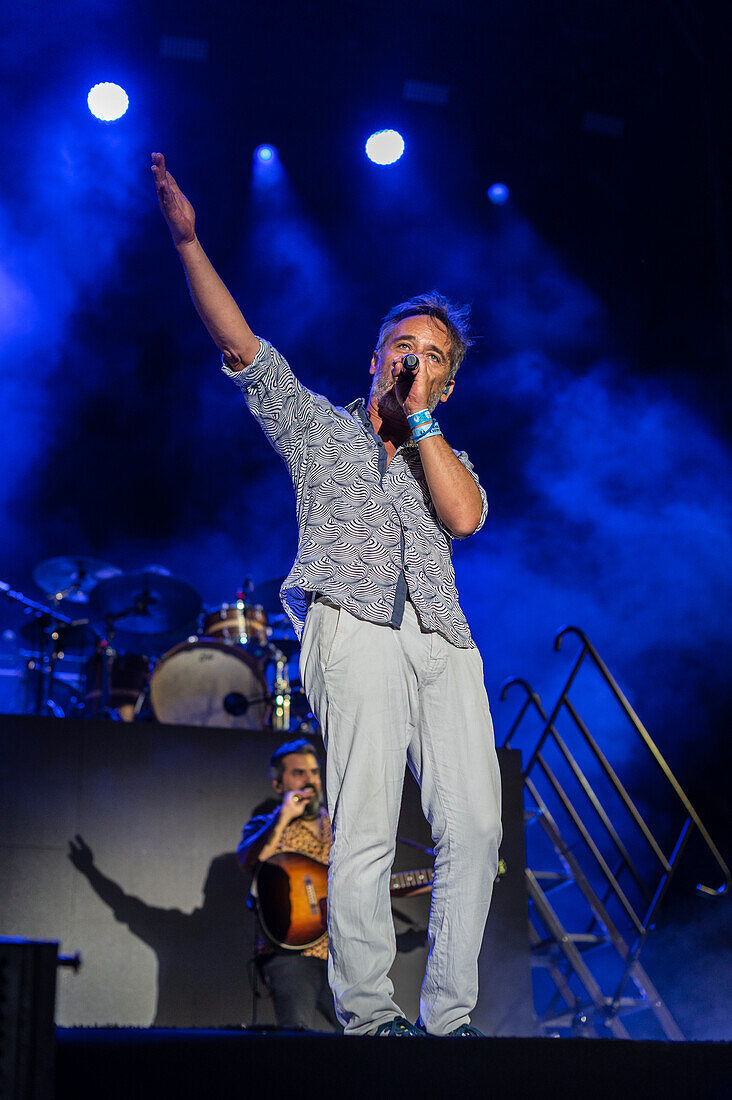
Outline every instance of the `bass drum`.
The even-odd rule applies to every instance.
[[[201,638],[182,643],[169,650],[157,663],[150,682],[150,699],[153,712],[159,723],[194,726],[259,730],[267,726],[271,709],[271,695],[259,663],[244,650],[212,639]]]

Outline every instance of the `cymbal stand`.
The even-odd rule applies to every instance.
[[[55,620],[66,625],[71,625],[73,621],[70,617],[60,612],[54,611],[46,605],[37,602],[12,589],[6,582],[0,580],[0,593],[10,600],[20,604],[28,609],[36,611],[40,613],[48,615]]]
[[[112,668],[117,655],[112,645],[115,633],[113,620],[114,616],[109,615],[106,619],[106,625],[105,638],[100,641],[99,648],[101,652],[101,691],[99,705],[99,717],[111,718],[111,714],[108,706]]]
[[[51,698],[50,693],[56,659],[52,636],[53,631],[49,631],[47,640],[48,652],[46,652],[46,643],[38,646],[39,664],[35,687],[34,713],[40,715],[46,706],[56,717],[63,716],[62,712]],[[5,581],[0,581],[0,593],[13,602],[18,603],[29,611],[34,611],[40,628],[40,619],[46,617],[49,623],[59,623],[71,625],[73,621],[69,616],[25,596],[12,588]],[[35,671],[32,659],[27,665],[28,671]]]
[[[273,688],[273,707],[271,723],[273,729],[281,731],[289,731],[290,725],[290,712],[291,690],[287,658],[275,644],[270,642],[268,647],[271,658],[275,664],[275,670]]]
[[[80,580],[71,584],[70,586],[55,593],[53,597],[54,603],[57,604],[60,600],[72,597],[74,593],[81,593],[80,601],[86,599],[83,592],[82,583],[86,574],[82,571],[79,575]]]
[[[109,705],[110,688],[113,665],[118,655],[112,644],[115,634],[115,623],[133,614],[143,614],[152,600],[147,588],[136,602],[118,613],[110,613],[105,617],[106,629],[106,637],[100,640],[99,647],[102,656],[101,677],[101,691],[98,717],[113,718]]]

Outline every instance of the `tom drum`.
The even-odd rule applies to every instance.
[[[203,618],[203,633],[231,645],[248,645],[252,647],[266,647],[270,633],[266,614],[261,605],[237,604],[224,604],[206,613]]]

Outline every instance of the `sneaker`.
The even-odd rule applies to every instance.
[[[477,1038],[486,1037],[481,1031],[474,1027],[466,1024],[464,1024],[448,1033],[448,1037],[464,1037]]]
[[[398,1016],[392,1020],[382,1024],[372,1033],[375,1036],[404,1037],[425,1037],[425,1032],[420,1027],[413,1025],[405,1018]]]

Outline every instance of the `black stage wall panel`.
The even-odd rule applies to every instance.
[[[83,964],[78,974],[59,973],[56,1020],[60,1025],[99,1025],[217,1027],[251,1023],[253,1011],[249,969],[254,921],[244,905],[249,883],[236,866],[234,852],[242,826],[256,805],[271,794],[267,773],[268,757],[284,737],[271,731],[251,732],[10,715],[0,717],[0,934],[59,940],[65,953],[82,952]],[[533,1031],[524,874],[523,826],[519,754],[499,749],[504,787],[504,855],[509,871],[496,888],[480,961],[481,997],[473,1021],[492,1035],[530,1035]],[[417,991],[426,958],[425,933],[430,896],[394,901],[399,950],[392,975],[400,1004],[413,1019],[418,1013]],[[417,786],[407,775],[399,836],[429,846],[429,831],[421,813]],[[394,869],[428,867],[432,861],[412,845],[399,843]],[[265,996],[257,1001],[257,1022],[272,1023],[271,1005]],[[76,851],[74,862],[68,857],[72,840]]]
[[[54,942],[32,942],[0,936],[0,1097],[4,1100],[54,1100],[54,1014],[58,944]]]

